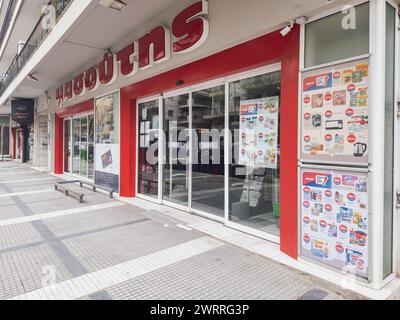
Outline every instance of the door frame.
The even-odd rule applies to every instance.
[[[185,94],[189,94],[189,130],[192,131],[193,117],[192,119],[193,108],[192,93],[199,90],[212,88],[218,86],[225,86],[225,112],[224,125],[225,133],[224,140],[228,142],[229,138],[229,89],[230,83],[265,74],[282,71],[282,63],[278,62],[247,71],[209,81],[175,90],[167,91],[159,95],[155,95],[137,99],[136,104],[136,168],[138,168],[139,130],[139,104],[159,99],[159,127],[161,140],[160,145],[164,145],[163,137],[164,127],[164,99]],[[280,236],[264,232],[229,220],[229,148],[228,144],[224,143],[224,201],[225,205],[224,212],[224,217],[219,217],[216,215],[192,208],[192,176],[193,170],[192,166],[193,162],[192,156],[193,144],[193,139],[190,133],[189,138],[188,180],[189,184],[188,189],[188,206],[184,206],[162,199],[163,167],[161,159],[164,157],[163,148],[160,148],[159,157],[159,193],[157,199],[138,193],[138,174],[136,174],[136,195],[138,198],[177,209],[186,212],[191,213],[222,223],[230,228],[238,230],[272,242],[278,244],[280,243]]]
[[[175,203],[171,201],[164,200],[163,196],[163,192],[161,192],[161,204],[183,211],[190,213],[191,199],[191,156],[190,151],[191,139],[191,135],[189,134],[189,159],[187,159],[186,170],[187,175],[186,180],[188,184],[188,201],[187,206]],[[192,105],[190,87],[181,88],[176,90],[168,91],[162,94],[161,112],[163,116],[162,117],[162,122],[160,126],[164,138],[164,107],[165,107],[164,103],[164,99],[165,99],[182,95],[187,94],[188,98],[189,118],[191,117],[191,113]],[[189,119],[188,126],[189,133],[191,132],[191,119]],[[162,165],[161,174],[163,178],[164,169],[164,165],[163,161],[161,161]],[[165,158],[164,152],[162,152],[162,158],[159,158],[159,160]],[[163,179],[159,182],[161,182],[161,188],[163,191]],[[163,146],[165,145],[165,141],[163,141]]]
[[[73,135],[73,120],[78,119],[79,119],[86,117],[87,121],[89,117],[91,115],[95,116],[94,115],[94,112],[86,112],[82,113],[67,117],[63,118],[63,137],[62,142],[63,140],[63,174],[69,175],[69,176],[89,181],[89,182],[93,182],[93,179],[88,179],[88,174],[85,176],[80,175],[81,169],[80,160],[79,163],[79,173],[78,175],[73,173],[73,144],[74,140]],[[71,141],[70,145],[71,149],[71,158],[69,162],[70,170],[70,172],[65,172],[65,133],[66,127],[65,123],[69,120],[70,122],[70,129]],[[88,120],[87,126],[87,137],[89,137],[89,121]],[[80,127],[80,136],[81,134],[81,125]],[[87,142],[87,146],[89,144],[88,140]],[[89,159],[89,157],[87,161],[88,163]]]
[[[68,175],[72,174],[72,130],[72,118],[68,117],[63,119],[63,163],[63,174],[68,174]],[[65,138],[66,128],[67,130],[66,122],[69,121],[69,126],[68,126],[70,137],[71,143],[70,141],[69,146],[71,149],[71,156],[69,160],[68,159],[69,172],[66,172],[65,169],[65,145],[66,143]]]
[[[225,120],[226,116],[226,107],[227,103],[226,96],[226,78],[220,78],[218,79],[209,81],[194,85],[189,87],[190,95],[190,113],[189,117],[190,119],[189,124],[191,135],[190,133],[189,146],[190,178],[189,183],[190,187],[189,206],[189,210],[190,212],[208,219],[223,223],[225,223],[226,217],[225,218],[226,213],[225,209],[226,205],[225,192],[225,177],[227,172],[225,167],[226,157],[224,156],[224,214],[222,217],[208,212],[203,210],[193,208],[193,196],[192,192],[193,180],[193,139],[192,135],[193,131],[193,100],[192,93],[198,91],[213,88],[219,86],[225,86],[225,99],[224,122],[224,130],[226,130],[226,124]],[[224,155],[226,147],[224,142]],[[224,141],[226,140],[226,136],[224,136]]]
[[[162,161],[160,161],[163,157],[163,136],[162,119],[163,117],[161,113],[163,100],[161,95],[156,95],[136,100],[136,117],[137,121],[136,126],[136,143],[137,147],[135,151],[136,153],[136,166],[137,170],[135,186],[135,191],[136,197],[162,205]],[[140,137],[140,129],[139,120],[140,104],[154,101],[158,101],[159,125],[159,139],[158,141],[160,146],[158,152],[159,152],[158,161],[158,193],[157,197],[151,197],[141,193],[139,193],[139,159]]]
[[[280,245],[280,236],[258,230],[230,220],[229,217],[229,167],[229,149],[227,145],[225,147],[225,217],[224,221],[226,226],[236,230],[244,232],[269,241]],[[281,62],[277,62],[279,63],[271,64],[266,66],[241,73],[225,78],[225,86],[226,84],[225,92],[226,96],[225,111],[225,131],[228,136],[229,124],[229,112],[230,108],[229,89],[229,85],[234,82],[250,78],[259,76],[265,74],[276,72],[282,72],[282,66]],[[224,139],[229,140],[226,135]]]

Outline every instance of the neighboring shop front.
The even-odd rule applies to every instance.
[[[64,109],[58,109],[55,116],[56,128],[56,139],[61,139],[61,144],[56,143],[57,147],[61,147],[62,155],[61,172],[67,174],[93,182],[97,185],[112,189],[118,194],[119,190],[119,92],[113,92]]]
[[[10,155],[10,116],[8,115],[0,115],[0,154],[2,157]]]
[[[35,101],[31,99],[15,99],[11,101],[11,118],[16,125],[16,127],[12,129],[13,141],[13,158],[19,160],[24,163],[27,162],[32,164],[34,152],[34,111]]]
[[[206,46],[210,19],[206,1],[199,1],[184,9],[172,19],[171,33],[163,26],[157,27],[134,43],[118,49],[116,54],[105,53],[103,61],[57,89],[58,107],[55,120],[55,172],[83,177],[113,189],[124,197],[137,197],[207,217],[234,228],[280,244],[281,250],[293,258],[351,277],[358,282],[381,288],[394,277],[396,271],[394,237],[395,196],[394,187],[397,183],[397,170],[394,166],[395,121],[394,114],[396,87],[397,6],[388,1],[352,1],[357,27],[346,29],[343,23],[344,13],[340,11],[322,12],[310,20],[298,19],[296,24],[285,29],[279,28],[188,63],[173,65],[163,72],[151,72],[152,68]],[[142,72],[148,75],[143,79],[108,92],[107,85],[112,87]],[[86,94],[92,98],[74,105],[71,101]],[[191,19],[197,22],[183,32],[179,28]]]

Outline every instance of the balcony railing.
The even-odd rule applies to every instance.
[[[42,21],[48,16],[44,13],[39,19],[25,44],[19,54],[16,55],[11,64],[7,72],[4,74],[2,79],[0,79],[0,98],[11,83],[16,77],[28,61],[35,51],[40,45],[47,35],[51,32],[52,28],[47,29],[43,27]],[[55,9],[56,13],[56,23],[63,13],[68,6],[73,0],[52,0],[48,2],[48,5],[52,5]]]

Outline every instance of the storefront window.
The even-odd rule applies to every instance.
[[[394,183],[393,179],[394,175],[394,116],[395,94],[394,84],[395,82],[395,41],[396,19],[396,11],[391,5],[386,4],[386,87],[385,116],[385,158],[384,175],[385,179],[384,196],[384,267],[384,279],[392,273],[393,241],[393,203],[394,199],[393,190]]]
[[[274,72],[234,82],[229,85],[229,127],[234,139],[231,163],[229,167],[229,220],[267,233],[279,236],[280,200],[280,148],[279,135],[280,93],[281,79],[280,72]]]
[[[139,144],[138,155],[138,193],[155,198],[158,198],[158,194],[159,164],[158,157],[159,121],[159,99],[147,102],[141,103],[138,105],[139,109],[139,136],[138,140]]]
[[[81,132],[80,139],[81,137],[80,150],[80,175],[86,177],[88,172],[88,167],[87,169],[88,161],[88,124],[87,117],[82,117],[81,120]]]
[[[93,114],[88,116],[88,178],[92,180],[93,180],[94,176],[94,116]]]
[[[80,118],[76,118],[78,119],[73,119],[72,125],[73,139],[73,153],[72,166],[73,174],[78,175],[80,174],[80,148],[81,136],[81,132],[80,127],[81,129],[81,123]]]
[[[48,156],[49,138],[49,134],[48,121],[49,119],[47,115],[45,116],[40,116],[37,118],[38,122],[39,131],[38,138],[38,156],[35,160],[36,164],[37,165],[41,167],[47,167],[48,163]]]
[[[64,172],[68,173],[72,173],[70,172],[71,154],[71,120],[65,120],[64,125]]]
[[[119,144],[119,93],[114,93],[98,99],[96,101],[96,144]]]
[[[95,104],[95,128],[96,132],[95,147],[95,183],[100,186],[114,190],[114,192],[119,192],[119,164],[120,148],[119,143],[120,139],[119,126],[120,103],[119,92],[115,92],[115,93],[96,99]]]
[[[73,136],[72,147],[73,151],[72,164],[72,172],[74,175],[81,176],[86,178],[93,179],[93,143],[94,131],[93,120],[94,116],[93,115],[83,116],[72,119],[72,130]],[[65,120],[64,137],[64,172],[70,173],[69,169],[71,158],[71,149],[70,145],[71,143],[70,130],[71,120]]]
[[[343,11],[307,24],[305,28],[305,67],[309,67],[319,65],[362,55],[369,53],[369,2]]]
[[[23,130],[21,129],[19,129],[15,132],[17,132],[17,137],[16,141],[17,147],[16,157],[18,160],[22,160],[23,146]]]
[[[184,94],[177,96],[171,97],[164,99],[164,130],[166,141],[165,157],[166,161],[163,170],[163,200],[184,206],[188,206],[189,176],[189,167],[188,163],[189,149],[189,94]]]
[[[225,85],[212,88],[192,92],[192,115],[193,151],[192,180],[192,208],[198,210],[224,217],[224,211],[224,141],[223,136],[225,124],[224,118],[225,114]]]

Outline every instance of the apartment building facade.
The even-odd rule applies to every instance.
[[[175,0],[130,1],[70,0],[66,1],[36,1],[36,7],[45,6],[36,23],[24,35],[10,36],[6,48],[23,44],[6,69],[0,64],[4,74],[0,89],[0,110],[8,110],[9,153],[15,160],[30,161],[55,173],[88,180],[107,188],[111,188],[122,197],[135,197],[205,217],[280,245],[281,251],[295,260],[304,262],[345,278],[351,275],[353,282],[380,290],[393,281],[399,272],[398,165],[398,2],[389,0],[354,1],[286,0],[280,2],[265,0],[238,1],[226,0],[179,1]],[[21,1],[12,29],[24,24],[27,1]]]

